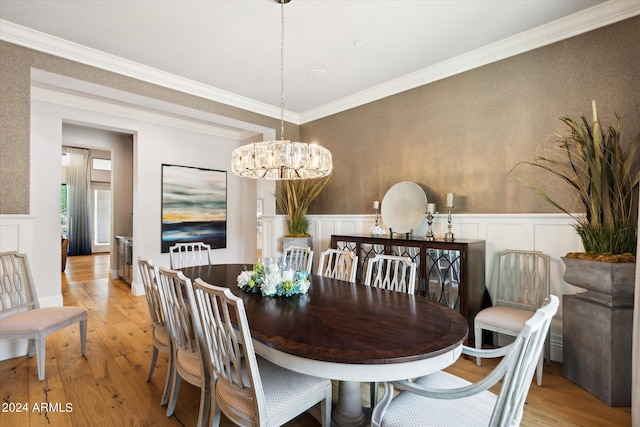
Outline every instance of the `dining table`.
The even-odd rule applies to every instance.
[[[271,297],[243,291],[237,284],[237,277],[244,270],[252,270],[252,264],[216,264],[190,267],[180,269],[185,276],[193,280],[197,278],[214,285],[226,287],[243,300],[255,350],[258,355],[278,365],[294,371],[338,381],[338,394],[332,414],[332,423],[337,426],[361,426],[368,421],[361,404],[360,382],[380,382],[414,378],[441,370],[451,365],[460,357],[463,344],[468,334],[467,322],[459,312],[434,302],[425,297],[386,290],[311,274],[309,278],[311,284],[307,293],[285,297]]]

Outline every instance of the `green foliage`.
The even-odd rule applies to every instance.
[[[312,179],[290,180],[282,181],[275,194],[276,204],[278,208],[288,216],[287,222],[288,226],[288,236],[308,236],[308,232],[309,222],[306,216],[309,206],[318,196],[330,180],[331,175],[324,178]]]
[[[579,121],[564,116],[560,120],[568,126],[568,134],[558,134],[556,144],[551,148],[544,146],[533,162],[522,162],[517,165],[524,164],[540,168],[552,174],[571,186],[577,193],[585,209],[586,215],[582,217],[575,217],[576,221],[575,227],[587,252],[622,254],[623,253],[636,253],[637,227],[636,220],[637,214],[634,210],[634,200],[640,180],[640,132],[626,147],[621,141],[620,118],[616,113],[616,120],[612,125],[601,127],[598,120],[594,101],[593,106],[593,122],[592,126],[583,115]],[[547,195],[521,178],[516,177],[551,205],[570,215],[570,211],[557,203]]]

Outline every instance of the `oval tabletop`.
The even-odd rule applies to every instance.
[[[289,297],[264,297],[259,294],[246,293],[237,286],[236,278],[244,268],[251,269],[251,265],[233,264],[183,268],[183,273],[191,279],[200,278],[208,283],[230,288],[233,293],[243,299],[253,339],[282,352],[308,359],[330,362],[354,364],[382,364],[410,362],[439,355],[461,346],[468,334],[467,322],[458,312],[422,297],[378,289],[314,275],[310,275],[311,285],[308,294]]]

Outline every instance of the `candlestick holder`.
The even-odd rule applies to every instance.
[[[428,224],[428,228],[427,233],[425,236],[425,240],[430,241],[435,241],[435,237],[432,229],[432,225],[433,219],[434,217],[432,212],[426,212],[426,216]]]
[[[375,213],[375,226],[369,229],[372,236],[373,237],[377,237],[385,234],[385,230],[381,228],[379,224],[379,207],[374,207]]]
[[[449,206],[451,207],[448,207],[448,231],[444,236],[444,240],[448,242],[453,242],[454,240],[454,235],[451,230],[452,228],[452,221],[451,212],[453,207]]]

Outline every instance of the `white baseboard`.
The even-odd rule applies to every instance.
[[[0,339],[0,362],[12,358],[26,356],[28,348],[28,339]]]
[[[131,285],[131,291],[134,296],[141,296],[145,295],[145,292],[144,285],[140,283],[132,282]]]

